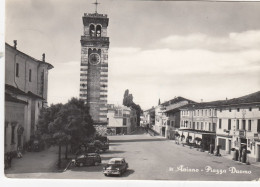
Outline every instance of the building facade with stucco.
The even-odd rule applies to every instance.
[[[114,135],[125,134],[123,135],[130,134],[136,130],[137,124],[137,118],[136,111],[130,107],[122,106],[108,105],[108,119],[107,134],[110,135]]]
[[[54,67],[45,61],[45,54],[43,54],[42,59],[38,60],[21,51],[17,49],[17,41],[14,41],[14,47],[6,43],[5,46],[5,152],[16,151],[18,147],[22,148],[25,143],[29,141],[32,135],[34,135],[37,130],[37,123],[41,108],[47,106],[48,82],[48,71]]]

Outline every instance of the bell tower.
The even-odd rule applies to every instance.
[[[105,135],[107,128],[107,97],[108,75],[108,59],[109,37],[107,37],[107,29],[109,20],[106,14],[97,14],[97,5],[100,4],[96,2],[96,13],[84,13],[83,19],[84,31],[81,37],[81,56],[80,79],[80,99],[82,99],[86,102],[89,107],[90,114],[94,122],[94,125],[96,129],[98,134]]]

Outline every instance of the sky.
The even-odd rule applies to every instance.
[[[98,13],[107,14],[109,18],[108,35],[110,39],[110,44],[108,60],[109,65],[108,88],[108,104],[122,104],[124,91],[128,89],[133,94],[134,102],[140,105],[144,110],[157,105],[159,98],[162,102],[172,99],[178,95],[197,102],[218,100],[243,96],[260,90],[260,2],[193,2],[151,1],[99,0]],[[82,17],[84,13],[95,13],[94,0],[6,0],[6,42],[13,45],[13,39],[18,41],[17,48],[39,60],[44,52],[46,56],[46,60],[55,67],[49,71],[48,103],[65,103],[72,97],[79,97],[80,54],[81,52],[80,37],[83,33]]]

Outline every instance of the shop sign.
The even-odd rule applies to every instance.
[[[237,132],[236,130],[236,135],[239,136],[245,136],[245,131],[243,130],[238,130]]]

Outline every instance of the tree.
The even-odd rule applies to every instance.
[[[89,109],[83,100],[75,99],[77,98],[73,98],[67,102],[69,103],[63,104],[51,105],[51,107],[42,110],[40,114],[38,126],[39,126],[39,130],[42,134],[47,134],[54,141],[56,145],[59,145],[59,165],[61,158],[61,146],[64,145],[66,146],[65,158],[67,158],[68,151],[68,147],[69,143],[72,147],[76,147],[81,144],[86,142],[90,137],[94,136],[95,130],[93,125],[93,121],[89,113]]]
[[[137,126],[140,126],[140,117],[143,112],[140,106],[140,105],[135,104],[133,101],[133,95],[131,94],[129,94],[129,90],[127,89],[124,94],[123,103],[124,106],[131,107],[136,110],[137,118]]]
[[[133,103],[133,98],[132,94],[129,94],[129,90],[127,89],[124,94],[123,103],[124,106],[130,107],[134,102]]]

